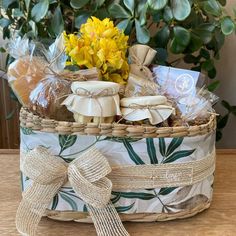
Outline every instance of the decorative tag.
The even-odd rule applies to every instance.
[[[162,92],[169,96],[173,98],[185,97],[186,96],[192,95],[192,96],[196,94],[196,86],[199,81],[200,76],[200,72],[193,71],[189,70],[174,68],[163,66],[158,66],[153,68],[153,71],[155,75],[155,79],[156,83],[158,83],[163,90]]]

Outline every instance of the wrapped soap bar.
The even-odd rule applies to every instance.
[[[35,88],[30,94],[29,101],[30,99],[29,106],[29,110],[43,118],[53,119],[61,121],[73,121],[73,113],[67,110],[66,106],[60,105],[67,95],[71,94],[71,81],[66,80],[55,75],[47,75],[46,78],[42,79]]]
[[[71,90],[74,93],[70,95],[63,101],[62,105],[66,105],[68,110],[74,113],[74,118],[77,122],[82,123],[87,123],[91,122],[96,123],[110,123],[114,121],[116,115],[121,115],[120,108],[120,101],[118,93],[120,88],[119,84],[111,82],[97,81],[87,81],[83,82],[73,82],[71,86]]]
[[[167,98],[163,96],[144,96],[142,97],[135,97],[125,98],[121,99],[121,109],[122,115],[125,120],[132,121],[139,121],[143,120],[148,119],[152,125],[155,125],[164,121],[173,113],[175,109],[167,102]]]

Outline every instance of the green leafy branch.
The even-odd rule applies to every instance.
[[[217,118],[217,125],[216,136],[216,140],[219,141],[222,137],[223,136],[223,132],[222,132],[226,125],[228,121],[231,114],[235,116],[236,116],[236,106],[231,106],[227,101],[223,100],[224,101],[221,101],[222,106],[226,109],[227,113],[223,115],[219,115]]]
[[[0,26],[2,30],[4,38],[11,38],[16,31],[21,35],[25,34],[31,38],[39,38],[43,41],[49,41],[57,36],[64,30],[70,33],[78,31],[80,27],[89,17],[93,15],[101,19],[108,17],[111,18],[120,29],[124,30],[125,34],[129,35],[131,44],[137,43],[147,44],[156,49],[158,53],[155,59],[155,63],[171,66],[176,66],[178,62],[183,61],[191,66],[192,70],[204,72],[212,79],[216,78],[216,73],[215,60],[218,60],[220,56],[220,51],[224,43],[225,37],[235,32],[235,25],[236,11],[234,11],[235,17],[230,17],[225,10],[226,0],[160,0],[120,0],[116,1],[106,0],[83,0],[79,1],[75,0],[38,0],[34,1],[30,0],[2,0],[0,3]],[[215,91],[220,85],[220,80],[213,80],[208,87],[209,91]],[[170,60],[170,54],[176,54],[178,58],[173,61]],[[0,50],[4,53],[4,47]]]

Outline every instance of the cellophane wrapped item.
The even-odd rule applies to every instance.
[[[30,97],[29,109],[38,115],[45,118],[49,118],[59,120],[69,121],[73,120],[73,114],[67,110],[66,106],[60,105],[67,95],[71,93],[71,88],[70,90],[71,82],[61,78],[55,75],[47,75],[44,79],[39,82],[35,89],[31,92]]]
[[[159,93],[159,88],[158,84],[153,81],[139,77],[133,74],[130,74],[129,77],[128,82],[125,88],[125,97],[134,97],[147,96],[151,96],[158,95]]]
[[[199,72],[189,70],[174,68],[163,66],[156,66],[153,70],[155,77],[155,81],[160,87],[160,94],[167,96],[172,102],[176,108],[176,116],[172,117],[174,121],[172,122],[172,126],[183,125],[189,122],[191,123],[204,121],[209,118],[210,114],[215,112],[212,107],[218,100],[218,97],[204,88],[203,84],[204,80],[204,75]]]
[[[71,93],[71,80],[65,76],[67,75],[61,73],[64,69],[67,57],[64,52],[63,41],[62,37],[59,37],[49,48],[49,50],[44,53],[46,58],[50,63],[44,68],[45,75],[30,94],[29,100],[29,109],[34,113],[44,118],[47,118],[59,120],[69,121],[73,120],[73,114],[67,110],[66,106],[61,105],[62,101]]]
[[[180,109],[183,120],[190,122],[196,120],[204,120],[206,119],[211,115],[209,114],[214,113],[212,106],[217,102],[219,98],[215,95],[207,90],[203,87],[202,89],[197,88],[196,92],[197,93],[192,96],[187,96],[180,99],[179,98],[178,105],[179,109]]]
[[[33,56],[34,51],[35,47],[35,44],[31,42],[26,38],[17,37],[10,41],[9,46],[9,54],[16,60],[10,64],[7,72],[9,84],[20,102],[23,106],[28,107],[29,103],[29,96],[30,92],[34,89],[39,81],[43,78],[45,74],[43,69],[46,63],[42,58],[37,56]]]

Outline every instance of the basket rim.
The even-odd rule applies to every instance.
[[[147,138],[174,137],[190,137],[199,135],[203,135],[211,132],[216,129],[216,115],[211,114],[208,121],[204,124],[188,126],[164,127],[158,127],[147,125],[132,125],[128,124],[108,123],[103,123],[99,124],[93,123],[82,124],[77,122],[62,121],[58,121],[53,119],[46,119],[34,114],[24,107],[22,107],[20,111],[20,127],[30,128],[35,131],[40,131],[44,132],[53,133],[72,135],[82,135],[105,136],[118,137]]]

